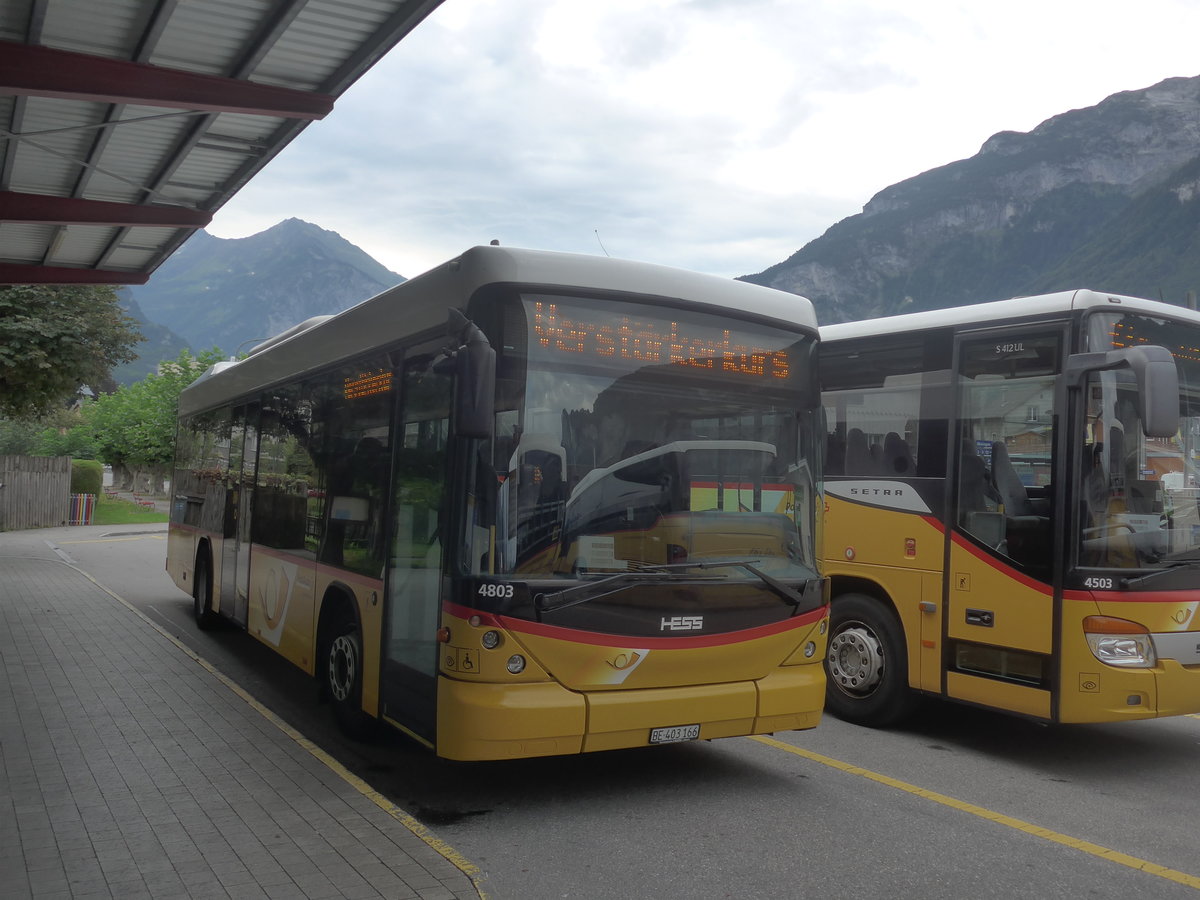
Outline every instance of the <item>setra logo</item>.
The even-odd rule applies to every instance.
[[[678,631],[701,630],[703,627],[703,616],[675,616],[670,618],[664,617],[661,620],[660,631]]]

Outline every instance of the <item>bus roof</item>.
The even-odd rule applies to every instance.
[[[179,412],[184,415],[210,408],[280,381],[317,370],[411,336],[445,326],[450,307],[462,308],[478,289],[489,284],[517,284],[545,290],[564,289],[616,291],[684,301],[698,308],[710,307],[715,312],[736,312],[817,334],[816,319],[811,302],[804,297],[745,282],[653,264],[588,255],[492,246],[476,246],[442,265],[330,317],[315,317],[266,341],[244,360],[215,364],[181,394]]]
[[[1078,289],[1048,294],[1022,297],[945,309],[934,310],[821,326],[820,331],[821,341],[833,341],[964,325],[997,326],[1020,320],[1094,310],[1119,308],[1179,319],[1200,324],[1200,313],[1187,308],[1161,302],[1122,295],[1101,293],[1085,289]]]

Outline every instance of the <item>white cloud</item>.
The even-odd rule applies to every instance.
[[[1176,75],[1198,75],[1192,43],[1200,28],[1200,6],[1189,0],[1145,0],[1135,8],[1107,0],[1011,0],[1003,6],[963,0],[849,0],[836,4],[782,0],[613,0],[598,5],[569,0],[448,0],[343,97],[331,117],[310,127],[216,217],[211,230],[220,237],[244,237],[292,215],[337,231],[391,268],[411,277],[472,245],[496,238],[506,244],[599,253],[643,259],[730,276],[755,272],[779,262],[889,184],[975,153],[986,138],[1002,129],[1026,131],[1053,115]]]

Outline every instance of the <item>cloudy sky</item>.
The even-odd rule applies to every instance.
[[[1171,77],[1200,75],[1200,2],[1188,0],[1007,0],[1003,4],[966,0],[448,0],[342,97],[332,115],[310,126],[214,218],[208,231],[221,238],[245,237],[293,216],[337,232],[395,271],[410,278],[480,242],[613,255],[731,276],[755,273],[785,258],[842,218],[855,214],[879,190],[923,171],[973,155],[987,138],[1001,130],[1027,131],[1054,115]]]

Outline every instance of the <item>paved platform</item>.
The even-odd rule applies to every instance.
[[[484,897],[477,869],[435,838],[421,824],[377,794],[123,600],[53,553],[42,532],[0,532],[0,898],[17,898],[423,898],[449,900]]]

